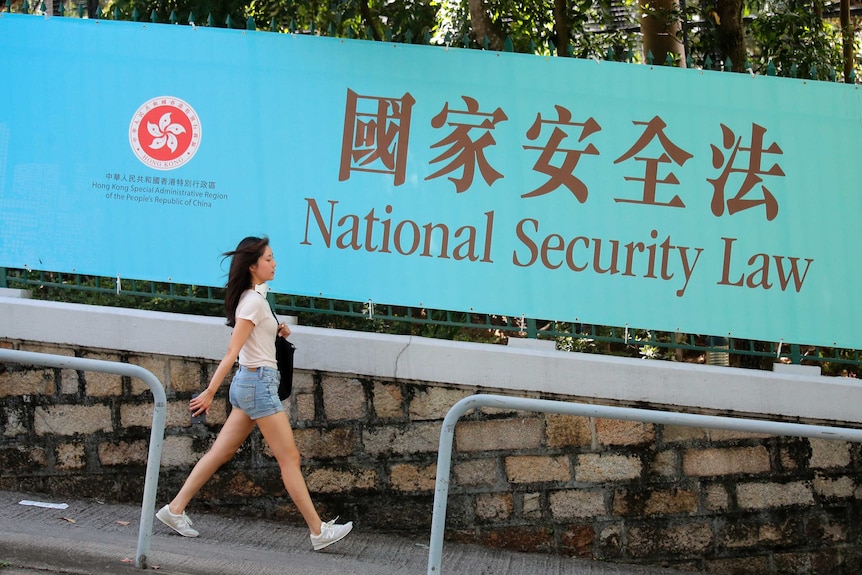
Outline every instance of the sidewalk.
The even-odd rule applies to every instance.
[[[199,538],[180,537],[156,520],[147,561],[149,571],[169,575],[421,575],[427,572],[428,538],[401,538],[364,531],[359,521],[346,539],[321,552],[312,552],[307,529],[273,522],[191,513],[195,528],[202,532]],[[92,500],[79,500],[0,490],[0,575],[32,575],[50,573],[74,575],[131,575],[143,572],[134,566],[140,517],[140,506],[125,504],[105,504]],[[604,563],[546,555],[497,551],[476,546],[447,543],[443,547],[442,575],[674,575],[677,571]],[[69,504],[67,509],[52,509],[18,504],[22,500]]]

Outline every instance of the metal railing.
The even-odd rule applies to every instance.
[[[706,428],[766,434],[862,442],[862,429],[845,428],[726,417],[641,409],[584,404],[506,396],[479,394],[461,399],[449,410],[444,418],[440,435],[427,571],[427,575],[440,575],[442,571],[442,554],[455,426],[460,418],[470,410],[485,407],[509,410],[538,412],[643,422],[656,424]]]
[[[770,369],[774,362],[820,366],[824,375],[862,375],[862,351],[804,345],[797,342],[769,342],[613,326],[604,326],[521,317],[397,306],[373,302],[355,302],[286,294],[270,294],[270,302],[278,314],[299,316],[301,325],[501,344],[508,338],[553,339],[559,349],[595,354],[695,362],[755,369]],[[221,288],[0,267],[0,288],[16,288],[30,290],[34,299],[218,316],[224,315]]]
[[[163,386],[157,377],[149,371],[139,366],[117,362],[12,350],[0,349],[0,362],[7,362],[56,368],[116,374],[140,379],[149,386],[154,398],[153,420],[150,439],[135,562],[137,568],[148,569],[148,556],[153,529],[153,518],[166,419],[166,396]]]

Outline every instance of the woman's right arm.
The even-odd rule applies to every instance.
[[[214,373],[207,388],[190,401],[190,409],[193,415],[197,416],[204,412],[208,413],[214,397],[224,379],[233,367],[241,349],[253,330],[254,325],[249,319],[237,319],[229,343],[227,351]]]

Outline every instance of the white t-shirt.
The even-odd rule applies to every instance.
[[[251,368],[265,367],[278,368],[275,355],[275,341],[278,325],[269,305],[264,296],[252,289],[247,289],[241,296],[236,311],[236,320],[243,319],[251,321],[255,326],[239,353],[239,364]]]

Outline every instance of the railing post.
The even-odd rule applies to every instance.
[[[427,575],[439,575],[441,571],[442,552],[448,497],[449,480],[455,427],[461,416],[478,404],[478,396],[470,396],[459,401],[449,410],[444,419],[441,430],[439,444],[431,529]]]
[[[427,571],[427,575],[442,575],[442,553],[455,426],[460,418],[471,409],[486,407],[509,410],[564,414],[576,416],[635,421],[660,425],[670,425],[777,435],[862,442],[862,429],[845,428],[806,424],[747,419],[635,408],[631,408],[496,395],[478,394],[461,399],[451,407],[443,421],[440,437]]]
[[[527,318],[526,322],[527,332],[527,337],[530,339],[537,339],[538,335],[538,332],[536,319],[532,318]]]
[[[798,344],[791,344],[789,358],[792,364],[797,365],[801,364],[803,356],[800,345]]]
[[[166,419],[166,395],[160,380],[149,371],[139,366],[124,363],[4,349],[0,349],[0,361],[82,371],[91,371],[116,374],[141,379],[149,386],[154,398],[154,408],[142,505],[135,565],[143,570],[148,568],[147,562],[152,534],[153,518]]]

